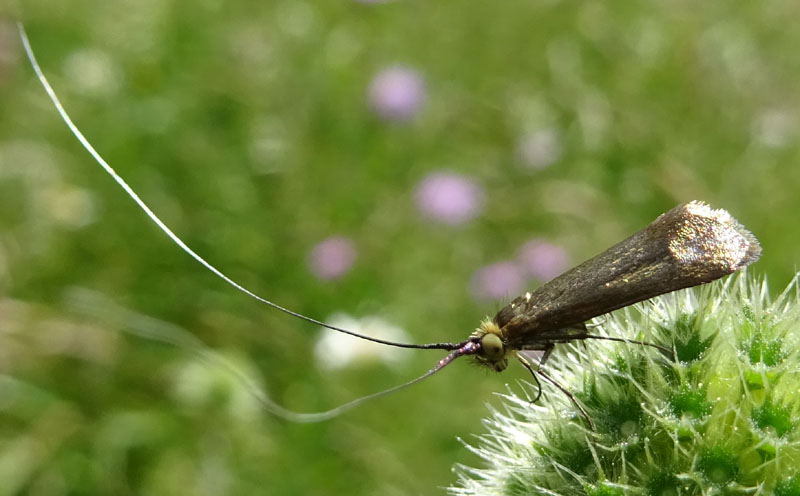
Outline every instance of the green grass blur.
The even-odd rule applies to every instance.
[[[433,366],[440,353],[397,350],[408,358],[396,367],[375,362],[332,372],[318,368],[313,352],[319,329],[257,304],[221,282],[169,242],[85,153],[59,120],[21,52],[13,20],[23,19],[41,64],[77,124],[111,164],[189,245],[245,286],[294,310],[323,320],[337,312],[381,316],[420,342],[461,340],[504,303],[477,302],[470,293],[470,277],[481,266],[513,258],[519,245],[536,236],[557,243],[578,263],[627,236],[679,202],[700,199],[728,210],[760,237],[765,255],[752,269],[783,287],[797,266],[800,165],[799,4],[791,0],[751,4],[711,2],[405,1],[372,4],[338,0],[120,2],[27,0],[0,13],[0,420],[0,494],[189,494],[372,495],[441,494],[454,480],[452,465],[479,463],[457,440],[478,433],[494,393],[526,376],[516,367],[497,377],[460,362],[433,379],[320,424],[291,424],[257,408],[242,387],[186,349],[136,335],[125,309],[184,329],[247,370],[279,404],[301,411],[322,410],[409,379]],[[414,206],[414,189],[428,172],[455,170],[486,189],[485,209],[475,220],[454,228],[423,219]],[[397,63],[416,69],[425,79],[428,100],[409,123],[388,123],[373,115],[366,90],[377,71]],[[308,271],[307,255],[318,242],[334,234],[350,237],[359,251],[354,269],[338,281],[321,281]],[[555,129],[562,151],[559,160],[539,172],[524,168],[517,150],[526,132]],[[70,297],[79,288],[102,296],[91,310],[81,309]]]

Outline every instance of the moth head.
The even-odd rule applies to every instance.
[[[502,332],[498,325],[490,320],[485,320],[472,336],[479,345],[479,349],[474,355],[478,363],[491,369],[497,372],[503,371],[507,367],[508,363],[507,355],[509,351],[502,338]]]

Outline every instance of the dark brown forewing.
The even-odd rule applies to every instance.
[[[542,333],[577,324],[619,308],[662,294],[712,281],[741,269],[760,258],[761,248],[756,238],[724,210],[715,210],[703,203],[695,201],[677,206],[634,235],[547,283],[531,294],[518,297],[495,316],[494,320],[502,330],[508,343],[512,345],[530,341],[532,333]]]

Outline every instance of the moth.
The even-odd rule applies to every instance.
[[[485,320],[465,341],[450,343],[407,344],[378,339],[325,323],[293,311],[258,295],[233,280],[208,262],[182,241],[146,204],[101,156],[73,123],[39,66],[22,25],[18,24],[19,33],[32,68],[68,128],[95,160],[162,231],[179,247],[207,269],[238,290],[267,305],[299,319],[365,340],[402,348],[446,350],[450,352],[425,374],[404,384],[357,399],[326,412],[303,414],[288,411],[264,398],[260,398],[270,411],[296,421],[318,421],[332,417],[365,401],[397,391],[431,376],[462,356],[472,356],[478,364],[497,372],[507,369],[509,358],[515,357],[536,377],[540,375],[567,394],[591,425],[591,421],[572,395],[541,370],[556,344],[589,339],[603,339],[659,346],[627,339],[590,334],[585,322],[614,310],[670,292],[707,283],[733,273],[756,261],[762,255],[758,239],[723,209],[714,209],[698,200],[676,206],[630,237],[531,292],[521,295],[499,311],[493,318]],[[542,354],[536,371],[520,352],[539,350]]]
[[[520,351],[535,350],[543,352],[537,372],[569,396],[592,424],[572,395],[541,370],[556,344],[588,339],[600,339],[635,342],[660,348],[656,345],[618,338],[588,334],[586,321],[626,306],[681,289],[708,283],[735,272],[758,260],[761,254],[761,247],[756,237],[725,210],[715,209],[700,201],[693,201],[675,207],[657,218],[645,228],[603,252],[548,282],[533,292],[526,292],[501,309],[493,318],[485,320],[465,342],[449,344],[451,352],[429,373],[434,373],[462,355],[473,355],[479,364],[498,372],[507,368],[509,356],[514,356],[536,377],[536,373]]]

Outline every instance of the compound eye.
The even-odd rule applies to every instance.
[[[481,348],[487,358],[491,360],[498,360],[504,357],[504,347],[500,337],[495,334],[489,333],[481,337]]]

